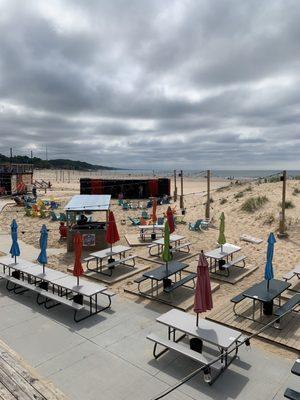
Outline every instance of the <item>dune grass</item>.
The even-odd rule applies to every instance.
[[[241,210],[249,213],[252,213],[260,209],[263,205],[269,201],[267,197],[265,196],[258,196],[256,197],[252,197],[248,198],[243,204],[242,203]]]
[[[290,209],[295,208],[295,206],[293,202],[288,200],[286,200],[285,203],[285,207],[286,209]],[[280,201],[279,206],[282,207],[282,202],[281,203]]]

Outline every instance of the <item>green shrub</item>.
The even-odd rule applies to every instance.
[[[267,202],[268,202],[268,198],[265,196],[258,196],[256,197],[252,197],[248,199],[242,204],[241,209],[243,211],[250,213],[252,213],[259,209]]]
[[[237,199],[238,199],[244,196],[244,192],[242,191],[239,192],[234,194],[234,198]]]
[[[248,192],[252,191],[252,187],[250,185],[244,190]]]
[[[300,193],[300,189],[298,188],[294,188],[293,193],[291,193],[295,196],[299,194]]]
[[[222,205],[226,203],[227,203],[228,200],[226,198],[222,198],[221,200],[220,198],[220,204]]]
[[[291,209],[295,207],[295,206],[292,201],[290,201],[286,200],[285,203],[285,208],[287,209]],[[282,207],[282,202],[281,203],[280,201],[279,206]]]
[[[279,182],[281,180],[281,176],[276,175],[278,176],[273,176],[265,179],[265,182],[274,183]]]

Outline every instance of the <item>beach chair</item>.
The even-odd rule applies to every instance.
[[[202,230],[201,227],[202,220],[200,219],[198,220],[194,223],[189,223],[189,230],[194,231],[200,231]]]
[[[59,220],[59,218],[55,212],[54,211],[50,211],[50,215],[49,213],[51,220],[52,221],[54,222]]]
[[[153,201],[149,200],[146,205],[147,208],[151,208],[152,206],[152,202]]]
[[[31,217],[31,208],[27,208],[29,207],[25,208],[25,216],[30,217]]]
[[[40,218],[46,218],[47,216],[46,211],[43,207],[40,211],[40,216],[39,214]]]
[[[128,218],[131,222],[133,226],[136,226],[140,225],[140,220],[138,218],[134,218],[128,217]]]
[[[129,204],[124,202],[122,205],[122,209],[125,210],[129,210],[130,206],[129,208]]]
[[[123,205],[124,201],[124,199],[118,199],[118,205],[121,206]]]
[[[175,225],[176,224],[186,224],[186,221],[184,220],[184,216],[174,216]]]
[[[142,211],[141,215],[143,219],[144,218],[146,220],[150,218],[148,212],[146,211]]]
[[[65,213],[60,213],[59,220],[63,222],[66,222],[67,221],[67,217]]]
[[[57,202],[53,201],[51,201],[50,204],[50,208],[53,210],[58,208],[59,206],[59,204]]]
[[[157,222],[158,225],[164,225],[164,217],[158,217]]]

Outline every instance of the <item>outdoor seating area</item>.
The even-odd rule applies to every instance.
[[[0,264],[2,267],[0,277],[6,281],[6,287],[8,291],[17,294],[21,294],[28,290],[37,294],[36,300],[37,304],[42,305],[48,310],[61,304],[74,310],[74,321],[79,322],[110,307],[111,303],[111,298],[115,295],[104,286],[83,280],[79,283],[76,278],[67,274],[45,267],[43,268],[39,265],[19,258],[17,262],[13,262],[10,256],[0,257]],[[99,305],[98,298],[104,299],[108,304],[104,306]]]

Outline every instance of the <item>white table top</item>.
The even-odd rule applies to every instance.
[[[43,273],[43,269],[42,265],[37,264],[35,265],[27,268],[25,272],[27,274],[46,281],[50,282],[53,280],[65,277],[69,276],[68,275],[60,271],[54,270],[50,268],[45,267],[45,273]]]
[[[300,274],[300,265],[298,265],[294,268],[293,272],[296,274]]]
[[[101,259],[124,252],[131,250],[131,247],[127,246],[120,245],[116,246],[113,246],[111,252],[111,248],[104,249],[90,254],[90,255]]]
[[[176,309],[173,309],[155,319],[158,322],[176,329],[182,332],[201,339],[207,342],[220,347],[227,350],[242,334],[241,332],[202,318],[199,318],[199,324],[197,328],[196,323],[196,316],[190,314]]]
[[[213,250],[206,252],[205,251],[205,256],[210,258],[217,259],[221,259],[237,252],[241,250],[241,247],[231,244],[227,243],[222,246],[222,250],[221,252],[221,247],[219,247]]]
[[[170,243],[178,241],[185,239],[185,236],[180,235],[176,235],[177,234],[173,235],[170,235]],[[154,244],[163,245],[164,243],[164,238],[159,239],[152,242],[152,244]]]
[[[154,226],[152,225],[140,225],[137,227],[141,230],[152,230],[154,229],[152,228],[157,229],[163,230],[164,229],[164,225],[159,225],[155,224]]]
[[[13,258],[10,256],[2,256],[4,257],[0,257],[0,264],[1,264],[7,267],[12,268],[16,270],[22,271],[27,269],[28,267],[32,267],[38,265],[34,263],[23,259],[19,257],[17,257],[17,263],[14,262],[14,256]]]
[[[77,277],[69,275],[65,276],[67,277],[62,277],[58,279],[53,279],[52,282],[56,285],[57,285],[66,289],[72,290],[72,291],[89,297],[101,292],[106,289],[106,286],[101,285],[90,282],[81,277],[79,279],[79,285],[77,285]]]

